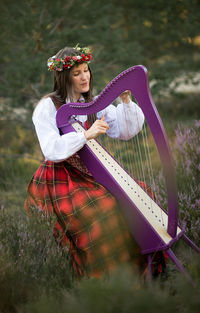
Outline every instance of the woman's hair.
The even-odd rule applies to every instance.
[[[54,71],[54,85],[53,92],[47,95],[46,97],[51,97],[57,104],[61,105],[65,103],[66,103],[66,99],[69,101],[74,102],[74,100],[72,90],[71,69],[66,69],[62,71]],[[62,49],[56,54],[57,59],[58,58],[63,58],[68,55],[71,56],[77,55],[77,52],[75,48],[67,47],[66,47]],[[89,102],[92,101],[92,97],[93,81],[92,73],[90,67],[88,66],[90,73],[90,84],[89,91],[85,93],[82,94],[85,100],[85,102]]]

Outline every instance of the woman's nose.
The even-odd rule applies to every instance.
[[[86,80],[87,75],[86,74],[84,71],[81,76],[82,81],[83,80]]]

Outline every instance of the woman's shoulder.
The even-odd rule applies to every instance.
[[[56,109],[52,100],[50,96],[44,96],[44,97],[40,99],[40,100],[37,104],[33,112],[33,118],[37,117],[39,115],[55,115],[56,111]]]

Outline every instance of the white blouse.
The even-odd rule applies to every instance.
[[[36,131],[42,152],[46,160],[57,162],[65,160],[82,148],[87,141],[84,133],[79,133],[73,132],[65,134],[61,136],[56,124],[56,114],[57,112],[53,102],[50,97],[40,100],[33,113],[33,121]],[[109,125],[109,130],[107,131],[107,135],[113,138],[119,138],[117,139],[127,140],[136,135],[142,128],[144,121],[144,116],[142,111],[136,103],[130,101],[129,104],[119,103],[117,107],[111,104],[103,110],[97,113],[97,118],[101,119],[104,114],[104,119]],[[87,120],[87,115],[83,115],[79,116],[75,119],[83,123]]]

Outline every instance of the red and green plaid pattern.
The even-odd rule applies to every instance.
[[[66,162],[55,163],[50,161],[44,161],[34,175],[28,186],[28,196],[25,203],[27,211],[31,205],[48,212],[56,214],[57,220],[55,227],[55,236],[59,239],[62,246],[68,247],[72,263],[77,275],[81,275],[85,274],[98,276],[105,272],[110,270],[121,263],[131,262],[140,265],[144,258],[140,255],[140,250],[128,231],[126,224],[115,199],[103,186],[94,181],[92,177],[84,173]]]
[[[45,161],[40,166],[32,178],[28,186],[28,195],[24,205],[27,211],[30,207],[35,207],[42,211],[55,214],[57,221],[54,228],[54,235],[61,246],[66,248],[69,254],[71,263],[78,277],[85,275],[98,277],[103,273],[108,272],[121,263],[130,263],[137,266],[143,270],[146,265],[146,257],[141,255],[140,250],[138,246],[128,231],[127,225],[122,215],[115,198],[101,185],[94,181],[94,179],[79,167],[73,165],[66,162],[55,163],[50,161]],[[154,254],[154,262],[153,269],[155,274],[162,272],[165,267],[165,253],[159,252]],[[144,183],[138,182],[153,198],[154,196]]]

